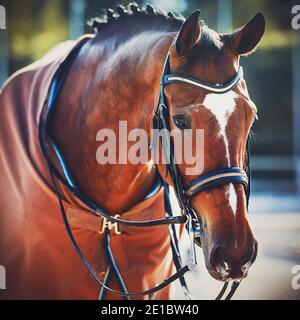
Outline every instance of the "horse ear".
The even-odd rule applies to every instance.
[[[176,51],[177,54],[181,56],[186,54],[187,53],[192,49],[199,39],[201,34],[201,30],[199,20],[200,10],[195,10],[185,21],[181,27],[181,28],[178,34],[175,45]]]
[[[250,54],[255,50],[263,35],[265,30],[265,19],[262,13],[258,13],[244,26],[239,29],[230,35],[230,44],[233,50],[239,55],[246,55]]]

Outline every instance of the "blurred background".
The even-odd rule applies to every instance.
[[[300,291],[292,288],[291,283],[293,276],[292,271],[293,265],[300,265],[300,30],[295,30],[291,27],[292,7],[298,1],[278,0],[150,0],[146,1],[135,1],[139,4],[149,3],[166,10],[170,10],[186,16],[198,7],[202,12],[202,19],[212,28],[220,32],[229,32],[243,25],[256,13],[260,11],[265,15],[267,22],[267,29],[260,46],[255,54],[242,60],[250,95],[258,107],[259,120],[254,124],[252,144],[253,192],[250,210],[250,218],[260,244],[259,257],[235,297],[242,299],[300,299]],[[20,68],[40,58],[54,45],[66,39],[75,39],[85,32],[93,32],[86,22],[90,19],[97,16],[103,8],[113,7],[118,4],[126,5],[131,1],[85,0],[14,0],[0,1],[0,5],[6,7],[6,30],[0,30],[0,86],[7,77]],[[199,265],[196,271],[189,276],[192,291],[197,299],[211,299],[222,285],[208,276],[199,251]],[[184,298],[177,284],[174,289],[174,298]],[[182,251],[186,252],[184,240]]]

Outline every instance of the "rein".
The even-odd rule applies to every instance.
[[[179,279],[187,299],[192,299],[184,278],[185,273],[194,269],[196,265],[195,243],[200,244],[200,235],[202,231],[202,226],[191,204],[191,197],[197,193],[226,183],[239,183],[244,185],[248,205],[250,193],[250,146],[248,138],[246,151],[247,155],[245,170],[238,168],[221,168],[202,175],[187,186],[184,186],[183,180],[175,163],[174,154],[174,145],[171,139],[168,150],[162,152],[169,152],[170,164],[166,165],[166,172],[170,175],[181,212],[181,216],[173,216],[169,196],[169,186],[163,181],[165,198],[166,218],[162,219],[139,221],[126,220],[114,217],[96,204],[81,191],[75,183],[70,170],[60,150],[48,133],[48,123],[49,115],[56,103],[66,77],[82,46],[91,37],[87,37],[80,41],[61,64],[53,78],[46,101],[46,107],[42,113],[39,128],[39,136],[41,148],[48,165],[55,192],[58,199],[62,216],[66,231],[78,255],[94,280],[101,286],[99,298],[103,298],[106,291],[129,298],[133,296],[150,295],[162,289]],[[173,260],[177,271],[160,284],[148,290],[140,292],[128,292],[119,270],[115,262],[110,246],[110,234],[106,230],[105,239],[105,246],[108,259],[110,264],[103,282],[99,278],[85,257],[77,243],[68,221],[62,198],[56,180],[60,182],[71,193],[90,209],[92,213],[113,223],[123,224],[129,226],[139,227],[165,225],[169,225]],[[211,92],[222,93],[230,90],[235,87],[243,75],[241,67],[235,78],[226,84],[208,84],[179,74],[170,74],[169,57],[167,55],[160,86],[160,95],[157,109],[153,116],[153,129],[170,129],[170,115],[164,91],[164,86],[178,82]],[[177,236],[174,224],[185,224],[190,238],[191,256],[187,263],[183,266],[180,255]],[[113,271],[115,275],[121,291],[112,290],[107,284]],[[239,285],[239,281],[234,281],[230,291],[225,299],[230,299]],[[216,300],[221,299],[227,288],[229,282],[226,282]],[[51,149],[61,168],[60,171],[52,161]],[[167,139],[166,135],[161,139]]]

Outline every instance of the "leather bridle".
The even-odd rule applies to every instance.
[[[45,108],[42,114],[39,129],[40,144],[51,175],[55,192],[58,198],[63,221],[68,235],[77,253],[93,278],[100,286],[109,292],[127,297],[153,294],[179,279],[187,298],[192,299],[187,287],[183,275],[194,268],[196,264],[195,247],[195,242],[200,243],[201,223],[191,205],[191,197],[197,193],[226,183],[239,183],[244,185],[248,204],[250,192],[250,167],[249,138],[247,144],[247,154],[245,171],[239,168],[222,168],[207,173],[201,176],[186,187],[175,163],[173,142],[170,143],[170,150],[163,150],[170,153],[170,164],[166,165],[166,170],[170,175],[178,202],[182,212],[181,216],[173,216],[170,204],[168,185],[164,182],[166,213],[166,218],[146,221],[132,221],[114,217],[96,204],[80,190],[73,180],[71,172],[60,150],[48,133],[48,123],[49,115],[56,103],[60,91],[70,68],[82,46],[89,38],[81,40],[61,64],[53,78],[45,104]],[[58,189],[57,180],[96,215],[104,218],[111,222],[130,226],[139,227],[165,225],[170,225],[171,231],[171,244],[173,257],[177,272],[158,285],[148,290],[141,292],[128,292],[120,286],[123,291],[116,291],[107,286],[105,280],[101,281],[85,257],[76,241],[68,221],[61,194]],[[164,91],[166,85],[177,82],[193,86],[211,92],[222,93],[232,89],[238,83],[242,76],[242,68],[230,82],[224,85],[213,85],[201,82],[192,78],[176,74],[170,74],[169,55],[166,60],[160,86],[160,95],[157,109],[153,116],[153,128],[170,130],[170,115]],[[185,224],[191,241],[191,259],[182,267],[178,244],[178,240],[174,224]],[[235,281],[226,299],[230,299],[240,282]],[[107,236],[107,247],[109,260],[114,268],[114,261],[110,254],[109,235]],[[221,299],[228,285],[227,281],[216,299]],[[120,271],[115,267],[115,274],[122,284]],[[57,168],[53,160],[53,153],[61,168]]]
[[[248,205],[250,194],[250,142],[248,137],[246,148],[246,163],[245,170],[237,167],[226,167],[207,172],[185,186],[181,175],[178,170],[174,156],[174,144],[171,137],[163,134],[162,137],[162,146],[168,146],[169,150],[163,150],[169,162],[166,166],[166,173],[170,175],[172,183],[178,202],[183,214],[189,218],[193,231],[195,240],[199,245],[199,239],[201,232],[201,224],[191,205],[191,198],[196,194],[202,191],[207,190],[222,185],[230,183],[234,183],[243,184]],[[194,87],[211,93],[215,93],[219,94],[227,92],[235,87],[243,76],[243,70],[241,66],[233,79],[226,84],[211,84],[205,83],[196,79],[179,74],[174,73],[170,74],[170,57],[168,55],[165,61],[163,73],[160,84],[160,93],[158,106],[153,117],[153,128],[158,129],[163,133],[170,132],[170,113],[164,91],[165,86],[174,83],[181,83],[186,85],[190,85]]]

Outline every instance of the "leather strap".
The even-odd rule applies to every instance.
[[[210,84],[184,75],[178,74],[177,73],[164,75],[161,80],[161,85],[166,85],[172,83],[180,83],[195,87],[196,88],[215,93],[224,93],[234,88],[243,76],[243,68],[239,66],[239,69],[237,73],[232,80],[225,84]]]
[[[186,189],[186,194],[190,197],[199,192],[216,187],[216,186],[228,183],[239,183],[243,184],[246,189],[248,186],[248,177],[246,172],[239,168],[231,167],[229,168],[224,168],[211,171],[201,176],[188,185]]]
[[[92,277],[98,284],[106,290],[110,292],[118,295],[127,296],[136,296],[147,295],[152,294],[160,290],[169,285],[176,280],[184,275],[189,270],[189,266],[186,265],[178,270],[177,272],[168,278],[160,284],[148,290],[139,292],[134,292],[126,293],[112,289],[105,285],[105,283],[100,280],[95,272],[86,259],[79,246],[74,236],[68,220],[61,196],[59,191],[57,185],[55,178],[53,174],[50,169],[51,177],[59,203],[64,224],[69,238],[75,250]]]
[[[240,281],[233,281],[231,288],[228,294],[227,295],[224,299],[225,300],[230,300],[236,291],[239,285],[240,285]],[[221,300],[225,293],[227,289],[229,282],[225,282],[220,292],[216,298],[215,300]]]

